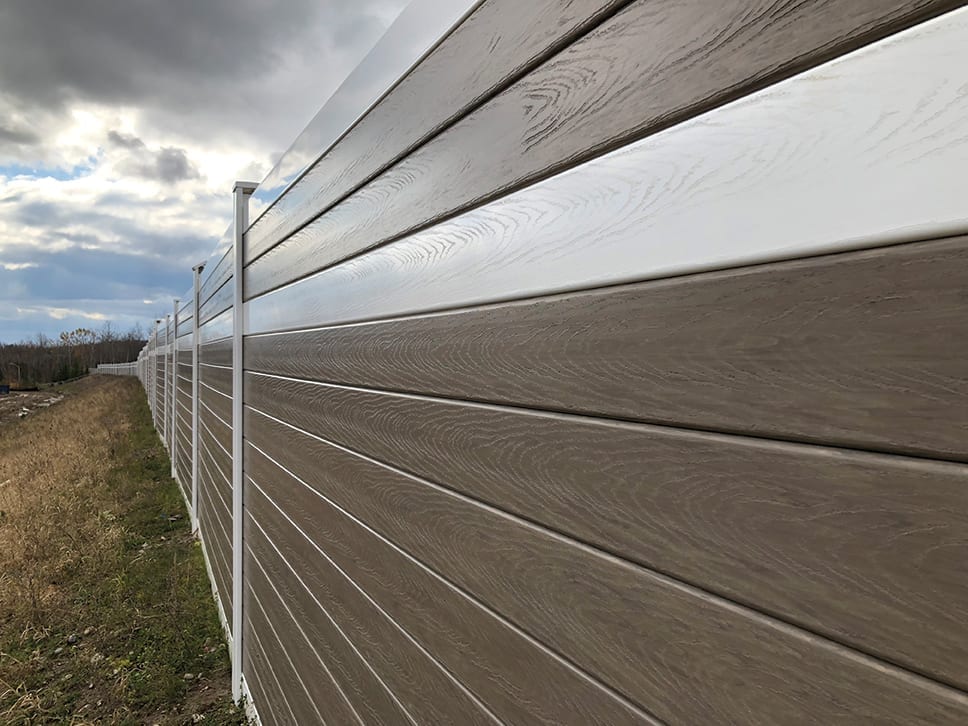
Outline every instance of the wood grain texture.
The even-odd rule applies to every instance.
[[[286,441],[285,465],[308,480],[327,455],[329,446],[258,412],[270,416],[579,539],[886,658],[968,688],[968,466],[557,415],[270,378],[246,374],[247,434],[255,442]]]
[[[968,689],[968,466],[556,415],[270,378],[249,373],[245,381],[247,438],[278,452],[288,468],[310,482],[329,455],[329,445],[264,416],[260,412],[599,547],[887,659]]]
[[[276,625],[276,632],[289,632],[290,646],[285,638],[281,639],[292,659],[298,658],[297,667],[304,675],[304,683],[329,682],[337,683],[338,695],[315,695],[315,701],[322,705],[324,718],[329,722],[334,718],[336,723],[360,722],[370,724],[405,724],[414,722],[394,698],[324,608],[309,592],[285,562],[264,538],[260,530],[251,527],[247,530],[256,544],[247,541],[246,560],[243,567],[248,585],[256,592],[271,592],[277,603],[274,607],[285,619]]]
[[[206,471],[206,487],[212,491],[213,500],[219,505],[216,512],[224,526],[227,537],[227,542],[232,542],[230,538],[232,514],[232,487],[231,478],[226,476],[226,470],[231,473],[231,459],[224,456],[218,447],[210,442],[206,438],[199,443],[200,466]]]
[[[220,538],[219,525],[210,515],[203,513],[200,523],[200,534],[208,559],[219,602],[228,624],[232,622],[232,603],[233,597],[231,571],[231,551],[227,550]]]
[[[299,648],[301,636],[283,628],[285,615],[283,605],[271,590],[256,589],[257,580],[248,582],[248,596],[244,601],[244,618],[249,621],[250,629],[246,630],[246,635],[258,638],[279,684],[289,713],[293,716],[292,724],[326,724],[325,714],[333,717],[333,723],[350,724],[359,723],[331,680],[325,676],[321,677],[306,668],[305,654]]]
[[[770,0],[731,0],[713,5],[698,1],[635,2],[423,146],[253,262],[245,274],[245,295],[250,298],[441,219],[480,204],[626,142],[670,126],[841,53],[961,3],[954,1],[817,0],[790,6]]]
[[[762,723],[833,723],[859,719],[879,723],[951,722],[968,717],[968,698],[951,689],[940,690],[935,684],[819,641],[815,637],[659,575],[580,546],[557,535],[333,447],[315,451],[317,457],[308,472],[313,487],[302,486],[250,446],[245,465],[255,481],[271,482],[274,501],[306,531],[325,538],[327,554],[335,558],[335,539],[359,559],[364,549],[350,526],[338,529],[327,512],[334,502],[440,574],[667,723],[727,723],[747,721],[751,713]],[[414,609],[444,601],[416,591],[397,598]],[[389,566],[389,552],[378,559],[368,555],[367,561]],[[596,707],[584,697],[581,702],[595,715]],[[376,599],[367,581],[357,580]],[[390,576],[385,572],[379,582],[385,587]]]
[[[387,683],[417,723],[494,724],[494,720],[423,650],[362,590],[341,570],[314,549],[282,518],[270,511],[259,512],[258,500],[247,500],[245,539],[255,549],[268,539],[278,551],[282,560],[292,566],[317,599],[324,603],[336,622],[383,680]],[[258,491],[247,480],[246,487],[247,497]]]
[[[526,4],[509,0],[489,0],[477,8],[388,93],[257,220],[246,233],[245,260],[247,264],[327,208],[449,125],[503,86],[525,74],[603,19],[628,0],[535,0]],[[488,63],[465,63],[467,58],[488,58]]]
[[[961,335],[968,306],[968,239],[951,239],[779,263],[392,321],[246,338],[246,369],[329,382],[585,413],[650,422],[965,460],[968,454],[968,336]]]
[[[226,549],[220,525],[212,514],[212,504],[208,499],[208,495],[200,489],[199,496],[203,504],[200,508],[200,533],[203,546],[207,555],[220,604],[229,624],[232,622],[232,605],[231,564],[230,549]]]
[[[268,651],[261,642],[265,636],[247,615],[254,609],[250,590],[245,589],[243,594],[244,630],[243,641],[248,644],[243,653],[243,670],[247,681],[255,685],[254,695],[261,719],[272,724],[283,724],[287,726],[298,724],[285,696],[283,685],[275,673],[272,662],[277,653]]]
[[[928,23],[787,80],[734,103],[317,273],[246,304],[247,334],[383,318],[608,285],[961,233],[968,229],[968,214],[954,179],[968,161],[968,139],[960,132],[968,113],[968,99],[949,69],[968,65],[968,10]],[[864,98],[845,110],[842,98]]]
[[[232,367],[232,341],[230,339],[199,345],[199,362],[206,364]]]
[[[208,386],[230,398],[232,394],[232,372],[231,368],[213,366],[209,364],[201,364],[199,368],[199,379]]]
[[[209,386],[205,382],[199,381],[199,397],[202,404],[224,421],[228,422],[232,421],[232,398],[221,393]]]
[[[232,540],[231,535],[231,484],[223,480],[207,451],[200,448],[199,457],[200,474],[204,474],[204,481],[200,482],[199,493],[200,499],[204,494],[205,506],[210,520],[217,528],[215,532],[225,561],[231,563]],[[229,493],[229,499],[225,497],[226,488]]]
[[[199,419],[202,425],[208,432],[213,439],[218,442],[225,451],[231,451],[231,426],[225,422],[210,409],[204,403],[200,402],[199,409]]]

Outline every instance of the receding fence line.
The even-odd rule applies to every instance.
[[[710,5],[701,20],[686,5],[668,6],[658,24],[651,3],[595,0],[580,3],[443,0],[457,25],[404,51],[390,45],[421,27],[414,10],[370,55],[401,63],[357,109],[334,106],[312,155],[310,128],[265,185],[236,182],[232,223],[209,259],[193,268],[192,287],[156,325],[136,362],[98,366],[97,373],[139,377],[201,545],[232,660],[232,690],[274,724],[277,707],[300,723],[653,723],[968,722],[968,336],[963,335],[968,281],[968,211],[958,181],[967,162],[968,9],[948,0],[827,0],[793,11],[762,2]],[[270,207],[249,224],[252,193]]]

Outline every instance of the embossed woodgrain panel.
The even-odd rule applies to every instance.
[[[316,469],[328,484],[322,495],[297,481],[249,445],[246,469],[272,491],[273,501],[368,593],[429,649],[446,648],[439,640],[451,627],[463,645],[460,659],[442,661],[503,718],[507,717],[482,690],[495,684],[463,676],[480,656],[524,692],[512,702],[519,704],[540,677],[542,690],[563,682],[544,669],[558,661],[526,661],[510,652],[510,634],[485,638],[474,620],[448,626],[458,614],[460,598],[447,598],[441,581],[324,498],[341,486],[353,487],[372,519],[366,523],[404,550],[596,676],[612,684],[665,722],[715,723],[756,720],[763,723],[826,723],[858,719],[886,723],[951,722],[968,717],[968,700],[963,695],[872,660],[661,575],[595,552],[544,530],[351,455],[333,456]],[[581,722],[616,722],[572,685],[554,698]],[[247,504],[256,520],[285,533],[284,517],[256,486],[247,489]],[[487,658],[474,653],[485,641],[491,650]],[[527,676],[511,676],[528,662]]]
[[[310,491],[256,466],[252,476],[267,475],[275,506],[267,499],[258,485],[246,488],[247,510],[298,572],[320,568],[313,560],[324,560],[346,573],[379,607],[480,699],[501,721],[556,724],[603,724],[650,723],[649,718],[506,624],[349,520],[329,508]],[[430,696],[439,707],[452,708],[451,696],[441,693]],[[286,520],[305,528],[321,552]],[[252,462],[257,454],[249,452],[247,461]],[[310,495],[300,500],[301,488]],[[339,535],[339,543],[328,539]],[[285,509],[284,517],[276,506]]]
[[[324,710],[324,718],[336,717],[339,723],[352,722],[398,724],[413,723],[411,718],[363,658],[326,610],[306,588],[272,546],[266,542],[259,529],[249,526],[247,531],[245,570],[247,582],[256,591],[269,593],[276,602],[273,612],[276,630],[307,685],[320,686],[322,690],[313,697]]]
[[[405,319],[246,338],[246,369],[338,383],[586,413],[666,424],[968,460],[968,336],[960,335],[968,308],[968,243],[964,237],[717,272]]]
[[[918,670],[968,687],[968,466],[535,412],[273,378],[251,373],[246,376],[247,437],[258,446],[279,452],[288,468],[309,483],[318,480],[335,454],[330,444],[302,433],[294,426],[599,547]],[[358,497],[351,495],[344,506],[353,511]],[[925,587],[926,573],[932,573],[931,587]]]

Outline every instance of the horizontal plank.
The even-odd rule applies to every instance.
[[[735,0],[714,4],[635,2],[269,251],[246,268],[244,286],[247,299],[490,200],[633,139],[669,127],[840,53],[960,3],[951,1],[828,0],[789,7],[767,0]],[[596,188],[583,179],[578,200],[554,199],[551,214],[572,203],[593,220],[594,239],[601,240],[603,226],[647,221],[667,190],[677,202],[693,201],[679,212],[706,220],[697,231],[732,227],[740,241],[744,230],[755,231],[772,215],[785,220],[788,210],[798,212],[783,228],[787,232],[848,213],[839,235],[867,235],[895,224],[910,225],[909,215],[895,216],[893,206],[914,197],[965,222],[967,214],[951,184],[937,184],[939,178],[952,179],[955,159],[936,150],[950,145],[963,159],[968,142],[956,131],[965,103],[948,69],[968,63],[964,18],[951,16],[939,26],[930,22],[824,67],[820,79],[835,76],[833,84],[809,82],[734,104],[744,118],[740,129],[717,112],[655,143],[661,158],[631,158],[618,164],[625,169],[674,169],[672,179],[639,181],[635,198],[620,194],[592,212],[580,201]],[[880,97],[896,95],[905,100],[916,97],[916,106],[903,106],[904,129],[917,128],[918,145],[886,120]],[[824,158],[833,149],[847,153],[833,166],[816,163],[817,155],[802,153],[805,136]],[[902,192],[894,176],[881,180],[882,170],[898,173],[884,158],[900,156],[907,173]],[[758,197],[753,224],[746,207],[734,204],[747,184]],[[853,118],[829,98],[867,98]],[[877,150],[862,159],[882,162],[869,176],[867,163],[856,159],[859,148]],[[793,187],[809,194],[773,210]],[[718,184],[711,190],[702,186],[706,176],[719,168]],[[778,167],[783,171],[760,188],[756,183]],[[914,165],[925,154],[946,164]],[[667,247],[690,243],[678,236],[662,240]],[[810,179],[802,179],[800,159],[809,159]],[[706,199],[710,205],[698,216],[693,210]],[[594,244],[610,257],[607,240]],[[819,199],[833,206],[816,214]],[[865,195],[852,194],[863,178]],[[934,194],[918,193],[926,182]],[[823,145],[829,136],[844,142]],[[700,128],[699,140],[689,129]]]
[[[232,396],[232,369],[214,366],[206,364],[199,365],[199,377],[200,381],[217,391],[227,396]]]
[[[205,323],[199,330],[199,344],[213,343],[232,336],[233,332],[233,309],[229,308]]]
[[[321,605],[316,601],[274,549],[266,543],[259,530],[250,527],[255,543],[247,542],[243,568],[248,586],[264,600],[274,602],[268,613],[280,640],[294,662],[314,700],[323,707],[325,720],[340,723],[362,722],[369,723],[403,724],[412,722],[406,712],[393,697]]]
[[[176,435],[175,437],[176,445],[174,454],[176,463],[180,463],[182,452],[191,452],[191,448],[190,439],[187,433],[181,429],[176,429]],[[186,483],[186,479],[179,479],[183,487]],[[190,481],[187,481],[188,485],[190,486]]]
[[[226,460],[217,446],[210,443],[206,434],[200,441],[199,453],[200,465],[206,472],[205,486],[211,489],[213,503],[221,507],[218,511],[218,516],[222,522],[226,523],[226,532],[230,530],[228,524],[232,518],[232,488],[231,478],[226,476],[226,462],[229,466],[228,472],[230,473],[231,462]]]
[[[765,723],[830,723],[851,718],[880,723],[951,722],[968,716],[968,697],[897,669],[822,642],[814,636],[658,574],[599,553],[506,514],[338,448],[318,449],[302,485],[256,450],[255,437],[246,451],[246,469],[254,480],[270,482],[273,499],[303,530],[323,539],[329,556],[335,557],[336,540],[359,560],[365,551],[348,518],[329,513],[339,507],[588,672],[605,681],[666,723],[744,723],[753,712]],[[389,572],[374,573],[371,580],[357,582],[376,599],[375,587],[388,587]],[[367,575],[378,561],[389,569],[389,552],[368,558]],[[731,682],[744,684],[740,691],[724,685]],[[736,662],[737,652],[745,655],[745,663]]]
[[[199,398],[202,403],[224,421],[228,422],[232,421],[232,399],[210,387],[205,382],[199,381]]]
[[[274,501],[288,513],[287,519],[249,478],[246,489],[246,512],[279,549],[283,557],[325,603],[338,602],[346,597],[329,591],[344,586],[342,578],[351,578],[373,603],[475,695],[503,722],[562,724],[642,724],[648,720],[485,611],[328,506],[301,495],[301,486],[274,474],[270,478]],[[466,695],[433,672],[413,670],[413,674],[437,679],[433,690],[422,694],[396,691],[418,723],[491,723]],[[405,658],[408,652],[397,649],[383,657]],[[246,451],[249,462],[259,455],[250,449]],[[293,522],[313,539],[308,541]],[[342,535],[337,543],[328,534]],[[436,710],[433,718],[422,715]],[[377,625],[366,618],[366,626]],[[310,504],[311,510],[298,509]]]
[[[659,423],[958,459],[968,459],[968,336],[961,335],[968,306],[968,238],[955,238],[691,276],[413,318],[246,338],[245,367],[249,370],[345,384],[579,412]]]
[[[220,603],[229,623],[231,623],[232,609],[231,549],[225,541],[221,525],[212,513],[213,507],[207,493],[203,493],[200,487],[199,497],[201,502],[199,520],[200,534],[213,576]]]
[[[176,392],[176,398],[175,409],[177,416],[185,418],[186,428],[191,429],[190,421],[193,404],[190,392],[186,393],[180,385]]]
[[[231,237],[227,240],[229,245],[217,259],[212,261],[215,264],[208,264],[203,274],[199,293],[200,307],[233,275],[233,259],[231,243]],[[226,235],[230,235],[232,230],[227,230]]]
[[[290,184],[294,184],[312,164],[334,146],[394,86],[397,81],[430,52],[475,8],[485,0],[416,0],[405,5],[380,38],[377,34],[379,24],[374,24],[353,38],[358,47],[373,46],[347,76],[255,189],[252,198],[264,212]]]
[[[966,466],[566,416],[355,389],[247,374],[245,384],[247,437],[258,444],[272,441],[288,469],[311,481],[311,472],[329,458],[331,446],[285,424],[363,453],[599,547],[886,658],[968,688],[968,540],[968,470]]]
[[[199,416],[201,423],[208,431],[214,440],[226,451],[231,451],[232,446],[231,437],[231,426],[220,418],[203,404],[199,406]]]
[[[222,600],[225,607],[230,606],[232,577],[232,552],[231,541],[226,530],[226,523],[219,519],[219,504],[214,501],[210,488],[200,489],[199,496],[204,503],[201,522],[204,529],[203,535],[209,547],[208,554],[216,558],[210,563],[217,578],[217,585],[220,592],[226,595]]]
[[[512,81],[518,79],[620,7],[628,0],[581,0],[564,4],[557,0],[534,0],[525,4],[511,0],[492,0],[481,4],[406,75],[324,155],[256,220],[246,233],[245,260],[247,264],[327,208],[427,140]],[[465,59],[487,57],[488,63],[468,64]]]
[[[232,340],[230,338],[224,340],[200,345],[199,350],[199,363],[214,365],[228,366],[232,366]]]
[[[234,294],[234,286],[231,277],[219,287],[202,305],[200,309],[199,325],[202,326],[232,306]]]
[[[344,323],[524,297],[858,247],[879,245],[896,238],[968,230],[968,217],[955,185],[932,184],[968,162],[968,138],[958,136],[958,119],[968,116],[968,97],[956,94],[949,68],[968,64],[968,13],[960,19],[949,16],[769,88],[760,93],[458,217],[325,270],[246,304],[247,333]],[[839,99],[850,97],[870,99],[845,110]],[[804,138],[810,139],[812,154],[796,154]],[[817,158],[836,159],[836,168],[816,164]],[[882,123],[885,118],[907,118],[901,126]]]
[[[339,715],[340,719],[333,723],[353,723],[358,721],[330,679],[316,677],[305,669],[305,662],[293,648],[298,646],[302,640],[298,632],[295,638],[279,628],[282,604],[271,589],[256,589],[257,580],[246,581],[248,594],[244,602],[244,613],[249,625],[243,640],[254,636],[263,647],[270,666],[280,685],[287,707],[287,713],[293,714],[292,724],[324,724],[324,712],[326,717]]]
[[[247,587],[244,591],[244,631],[243,642],[247,643],[243,669],[247,682],[251,682],[254,690],[253,695],[257,699],[256,704],[259,709],[260,720],[270,726],[277,724],[289,726],[298,723],[288,704],[281,681],[275,674],[272,663],[274,651],[268,651],[262,644],[263,633],[260,637],[259,628],[253,624],[248,614],[253,608],[251,601],[251,592]]]
[[[250,506],[246,512],[245,541],[256,547],[265,547],[271,536],[272,548],[291,571],[295,571],[317,599],[324,601],[336,623],[346,633],[384,682],[390,684],[398,698],[417,723],[445,723],[494,724],[493,720],[458,683],[346,574],[326,557],[321,556],[293,530],[288,537],[285,529],[274,526],[271,512],[265,517],[254,515]],[[246,492],[254,491],[251,481],[247,481]]]

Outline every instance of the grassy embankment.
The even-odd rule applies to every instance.
[[[193,540],[181,497],[169,475],[169,460],[152,426],[146,402],[135,379],[92,377],[71,385],[63,402],[0,428],[0,724],[180,724],[184,723],[239,724],[243,718],[230,701],[228,657],[198,544]]]

